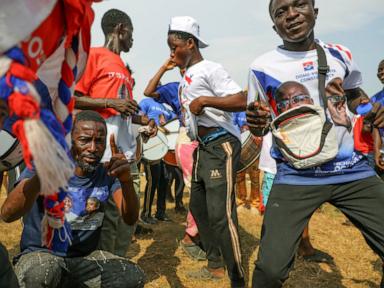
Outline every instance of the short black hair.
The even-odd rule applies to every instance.
[[[274,3],[274,0],[270,0],[269,5],[269,13],[271,18],[273,19],[272,14],[272,10],[271,12],[273,1]],[[315,5],[315,0],[312,0],[312,4],[314,8]]]
[[[75,128],[78,122],[83,121],[92,121],[100,123],[102,123],[105,127],[106,129],[106,123],[104,119],[98,112],[91,110],[82,110],[82,111],[76,114],[75,119],[73,124],[73,128]]]
[[[132,22],[129,16],[124,12],[120,10],[116,9],[109,9],[103,16],[101,22],[101,26],[105,36],[111,33],[116,26],[116,25],[120,24],[124,24],[131,28],[133,27]]]
[[[379,62],[379,66],[383,64],[384,64],[384,59]]]
[[[191,34],[183,31],[169,30],[168,32],[168,36],[170,35],[174,35],[176,38],[181,40],[186,41],[191,38],[192,38],[197,48],[198,46],[199,48],[199,42],[197,38]]]

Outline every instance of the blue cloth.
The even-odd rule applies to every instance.
[[[372,96],[371,101],[371,102],[375,103],[376,102],[382,103],[380,104],[384,105],[384,89],[383,89],[377,93],[376,94]]]
[[[109,177],[103,165],[100,165],[93,174],[87,177],[81,177],[75,176],[70,179],[68,186],[68,194],[64,201],[65,205],[66,219],[71,226],[72,232],[72,243],[67,252],[50,251],[55,255],[63,257],[78,257],[86,255],[97,249],[104,215],[104,207],[109,196],[120,188],[120,182],[115,178]],[[39,196],[33,206],[31,210],[24,218],[24,225],[22,233],[20,246],[21,250],[21,255],[30,252],[40,250],[49,251],[41,246],[41,222],[44,216],[43,197]],[[35,174],[32,170],[25,169],[21,175],[19,180],[30,178]],[[93,204],[93,209],[91,209],[91,204]]]
[[[164,85],[158,87],[156,91],[159,95],[159,98],[155,100],[160,103],[164,103],[170,105],[172,108],[174,113],[176,113],[178,118],[182,119],[183,115],[182,117],[181,106],[179,101],[178,92],[179,82],[171,82]]]
[[[263,204],[266,208],[268,200],[275,176],[275,174],[265,171],[264,172],[262,183]]]
[[[146,98],[142,100],[141,100],[139,104],[142,113],[143,113],[149,117],[150,119],[154,119],[157,125],[159,125],[159,117],[162,113],[164,116],[166,121],[168,121],[176,117],[176,114],[171,111],[168,109],[163,105],[155,101],[154,99],[150,98]]]
[[[235,125],[241,129],[244,125],[247,125],[246,118],[246,112],[244,111],[242,112],[234,112],[233,115],[233,121],[234,125]]]
[[[372,96],[371,101],[373,103],[379,102],[382,105],[384,105],[384,89],[383,89],[377,93],[376,94]],[[384,129],[382,128],[380,128],[379,130],[380,132],[380,134],[383,138],[384,134]]]
[[[215,131],[206,135],[205,136],[201,138],[201,143],[205,144],[205,145],[214,140],[220,137],[229,133],[228,131],[221,127]]]

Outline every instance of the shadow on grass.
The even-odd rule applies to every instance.
[[[175,220],[171,222],[161,222],[155,225],[152,225],[154,232],[150,234],[140,236],[140,239],[153,239],[153,243],[148,246],[144,255],[138,259],[137,264],[145,271],[147,279],[147,283],[152,281],[164,275],[171,288],[189,288],[184,285],[177,275],[177,268],[180,263],[180,259],[175,254],[178,247],[176,240],[176,237],[184,234],[185,226],[179,223],[182,218],[171,213],[169,213]],[[130,249],[135,250],[140,245],[133,245]],[[139,252],[133,251],[133,254]]]
[[[254,263],[249,263],[251,257],[254,252],[259,245],[260,241],[261,240],[257,238],[252,234],[248,232],[242,227],[239,224],[239,231],[241,244],[242,254],[242,261],[245,272],[246,287],[250,287],[251,285],[252,278],[248,280],[248,276],[252,277],[252,273],[250,276],[250,268],[255,266],[251,265]]]

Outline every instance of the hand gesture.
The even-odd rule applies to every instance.
[[[200,115],[204,112],[203,110],[204,106],[203,101],[203,97],[199,97],[195,99],[190,103],[189,108],[191,112],[192,113],[196,115]]]
[[[123,99],[108,99],[107,101],[108,105],[107,107],[115,110],[120,113],[124,116],[129,116],[133,114],[136,114],[139,110],[137,102],[135,100]]]
[[[151,118],[148,124],[148,125],[150,128],[150,129],[147,133],[147,135],[151,138],[156,136],[157,134],[158,128],[155,121],[152,119]]]
[[[117,177],[121,183],[127,182],[131,181],[131,178],[130,165],[125,157],[123,153],[121,153],[116,145],[114,136],[113,133],[110,137],[110,145],[112,156],[110,160],[110,161],[105,163],[105,167],[107,170],[109,175],[113,177]]]
[[[169,58],[163,65],[163,67],[166,71],[171,70],[176,67],[175,61],[174,63],[172,59],[173,58]]]
[[[250,103],[247,107],[246,113],[248,126],[249,126],[251,133],[256,136],[263,136],[267,134],[269,130],[269,125],[272,119],[271,117],[270,108],[267,106],[259,102],[255,101],[255,102]]]

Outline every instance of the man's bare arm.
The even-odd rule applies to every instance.
[[[138,112],[138,106],[135,100],[112,98],[114,99],[104,98],[92,98],[86,95],[84,95],[77,91],[75,91],[75,108],[83,110],[93,110],[111,108],[124,115],[129,116]]]
[[[23,180],[11,191],[3,204],[1,208],[1,217],[5,222],[9,223],[18,220],[28,212],[30,211],[40,192],[40,182],[38,176],[34,175],[32,178]]]

